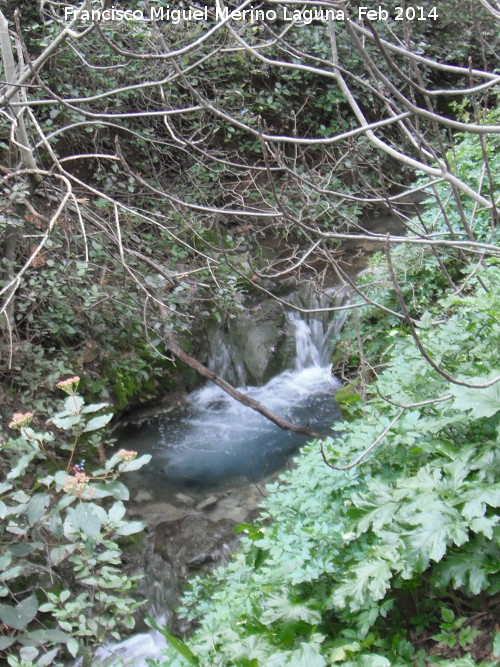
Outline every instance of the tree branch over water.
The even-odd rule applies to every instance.
[[[261,403],[241,392],[211,370],[192,357],[181,348],[172,333],[167,333],[167,339],[171,351],[176,357],[198,373],[218,386],[225,392],[240,403],[259,413],[282,429],[305,435],[314,438],[325,439],[326,435],[322,435],[307,427],[302,426],[298,426],[274,413],[267,408]]]

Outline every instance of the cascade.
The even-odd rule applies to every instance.
[[[156,500],[169,500],[175,493],[184,492],[195,498],[206,496],[207,491],[243,481],[258,482],[284,466],[288,457],[308,439],[304,436],[282,430],[251,409],[239,403],[213,384],[206,384],[190,394],[183,407],[176,412],[156,417],[145,424],[129,425],[120,435],[121,444],[142,453],[152,453],[152,462],[140,471],[126,475],[124,480],[134,494],[141,489],[152,491]],[[332,377],[328,361],[331,351],[331,340],[339,331],[345,318],[341,316],[331,319],[326,313],[311,313],[307,319],[295,310],[286,314],[295,349],[293,363],[261,386],[244,386],[244,370],[232,361],[230,351],[222,336],[218,337],[217,345],[212,349],[211,367],[220,375],[239,380],[241,390],[294,423],[307,424],[315,430],[327,433],[338,414],[332,396],[339,383]],[[151,632],[132,637],[118,644],[111,644],[99,650],[96,658],[104,664],[114,665],[118,657],[121,664],[136,667],[146,666],[145,658],[158,657],[165,642],[159,633]],[[314,298],[309,295],[309,308],[341,303],[342,296]],[[169,611],[158,609],[158,600],[149,613],[157,617]]]

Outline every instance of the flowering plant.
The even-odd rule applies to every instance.
[[[102,411],[109,405],[104,403],[86,405],[84,399],[77,392],[80,378],[74,376],[55,385],[68,395],[61,411],[51,417],[50,423],[71,436],[71,441],[47,431],[39,431],[32,428],[34,412],[19,412],[12,415],[9,426],[13,431],[13,438],[2,446],[12,458],[6,481],[0,483],[0,508],[6,519],[0,527],[0,540],[4,546],[0,554],[0,569],[4,574],[0,581],[0,621],[6,630],[0,641],[0,663],[12,665],[48,665],[67,656],[91,655],[93,647],[98,645],[109,635],[119,639],[121,628],[132,628],[134,624],[133,612],[141,604],[130,595],[137,579],[121,572],[121,551],[119,541],[142,530],[142,522],[126,520],[124,501],[128,500],[129,490],[117,479],[123,470],[137,469],[149,461],[150,455],[138,457],[135,451],[120,450],[99,469],[92,467],[98,449],[102,450],[102,440],[98,432],[106,426],[113,415]],[[80,452],[89,455],[89,464],[78,456]],[[104,497],[113,501],[104,507],[100,502]]]

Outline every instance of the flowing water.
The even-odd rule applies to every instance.
[[[124,476],[132,491],[146,489],[158,500],[167,500],[176,492],[183,491],[201,497],[224,484],[233,485],[244,480],[257,482],[285,465],[287,459],[308,439],[304,436],[282,430],[256,412],[233,399],[216,386],[209,384],[189,394],[185,405],[174,413],[155,417],[145,424],[128,426],[120,435],[120,444],[139,452],[152,454],[152,462],[140,471]],[[306,320],[293,311],[287,315],[295,342],[295,359],[293,367],[285,370],[261,387],[241,386],[241,390],[262,403],[277,414],[299,425],[308,425],[316,431],[328,433],[338,413],[333,398],[335,390],[340,384],[332,376],[327,361],[331,351],[329,343],[343,324],[341,317],[333,324],[314,318]],[[146,667],[146,658],[159,657],[165,641],[159,632],[136,635],[120,643],[101,648],[95,656],[96,664]],[[214,370],[222,375],[232,366],[221,338]],[[244,373],[240,369],[239,379],[244,382]]]
[[[146,423],[127,426],[119,435],[120,442],[128,448],[153,455],[151,463],[140,471],[125,476],[125,481],[133,491],[146,487],[157,500],[167,500],[175,493],[184,492],[196,497],[223,485],[229,485],[238,480],[258,481],[283,467],[287,458],[307,440],[306,436],[283,430],[252,409],[241,404],[215,385],[207,384],[189,395],[184,405],[176,411],[151,419]],[[317,432],[328,433],[336,416],[333,394],[338,382],[333,378],[325,361],[325,334],[321,320],[304,321],[295,312],[288,315],[293,328],[296,348],[295,368],[285,370],[261,387],[240,386],[240,390],[258,401],[275,413],[298,425],[306,425]],[[226,357],[220,352],[221,368],[216,371],[222,375],[227,364]]]

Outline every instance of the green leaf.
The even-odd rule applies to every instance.
[[[486,505],[493,507],[500,507],[500,484],[483,484],[471,486],[461,495],[465,503],[462,510],[462,514],[466,519],[470,519],[484,516],[486,509]]]
[[[25,565],[18,565],[11,568],[0,573],[0,581],[7,581],[11,579],[19,577],[23,573],[25,569]]]
[[[30,631],[25,635],[19,636],[19,640],[28,641],[36,645],[41,645],[49,642],[53,643],[64,642],[68,641],[68,635],[62,631],[57,629],[42,629]]]
[[[119,472],[129,472],[137,470],[141,468],[148,463],[151,459],[151,455],[147,454],[138,458],[128,461],[121,463],[118,467]]]
[[[96,490],[95,498],[110,496],[117,500],[129,500],[130,494],[129,490],[123,483],[115,480],[95,484],[94,487]]]
[[[108,513],[108,517],[110,521],[114,523],[118,523],[125,515],[126,509],[122,502],[119,501],[113,504]]]
[[[299,650],[290,654],[290,658],[286,663],[288,667],[325,667],[327,664],[323,657],[316,651],[314,647],[309,644],[302,642]]]
[[[27,626],[35,617],[38,611],[38,603],[35,595],[31,595],[17,605],[13,606],[0,604],[0,618],[7,626],[20,630],[24,630]]]
[[[31,499],[28,506],[28,520],[31,526],[32,525],[38,522],[41,518],[45,516],[46,510],[51,498],[49,494],[34,494]]]
[[[64,407],[65,411],[72,414],[79,413],[81,409],[84,404],[84,399],[80,396],[75,394],[67,397],[64,403]],[[56,413],[55,417],[59,416]]]
[[[12,637],[0,637],[0,650],[4,650],[13,644],[16,640],[16,638]]]
[[[166,627],[162,628],[150,617],[146,617],[146,624],[153,629],[161,633],[175,650],[187,660],[190,665],[199,665],[199,659],[183,641],[178,639],[171,634]]]
[[[36,667],[46,667],[54,663],[54,659],[59,651],[59,648],[55,648],[43,655],[38,659],[36,663]]]
[[[247,523],[241,523],[234,529],[235,533],[239,533],[243,532],[253,541],[255,541],[263,538],[264,536],[263,532],[252,525]]]
[[[446,623],[450,623],[454,621],[455,616],[454,612],[450,609],[442,606],[441,610],[441,614],[442,618]]]
[[[22,456],[17,460],[16,464],[7,475],[7,479],[15,479],[25,472],[29,464],[36,454],[36,450]]]
[[[359,652],[361,649],[359,642],[355,642],[347,643],[343,640],[336,640],[334,643],[334,647],[330,650],[328,656],[331,663],[342,662],[348,657],[348,653]]]
[[[74,657],[76,657],[78,653],[79,649],[79,642],[73,637],[67,641],[67,649],[70,654]]]
[[[454,385],[450,385],[450,392],[456,397],[453,403],[453,407],[458,410],[471,410],[471,414],[476,418],[489,417],[495,415],[500,409],[500,381],[491,386],[481,389],[477,389]],[[481,384],[500,375],[500,371],[496,371],[487,377],[482,377],[466,378],[472,384]]]
[[[281,621],[285,623],[289,622],[302,621],[311,625],[317,625],[321,620],[321,616],[319,612],[311,609],[305,604],[292,604],[288,598],[276,595],[269,595],[267,602],[268,607],[259,619],[265,625],[271,624],[277,621]]]
[[[104,403],[92,404],[86,406],[81,410],[82,414],[86,414],[96,412],[106,407],[109,407],[110,404],[106,402],[102,402]]]
[[[361,654],[357,659],[357,663],[355,663],[361,667],[391,667],[391,663],[390,660],[383,656],[377,655]]]
[[[58,428],[64,430],[68,430],[70,429],[81,421],[81,415],[71,415],[64,417],[54,417],[48,421],[52,423]]]
[[[24,646],[20,649],[19,654],[23,665],[27,664],[31,665],[36,658],[39,654],[38,649],[33,646]]]
[[[32,544],[12,544],[7,546],[8,552],[18,557],[23,557],[27,555],[32,552],[35,548],[39,548],[38,545],[42,543],[36,543],[36,547]]]
[[[500,657],[500,632],[496,631],[494,635],[493,640],[493,655],[496,657]]]
[[[122,526],[117,529],[116,533],[121,536],[127,536],[139,532],[143,530],[145,525],[142,521],[129,521]]]
[[[53,565],[56,565],[60,563],[70,554],[75,550],[77,545],[71,544],[52,548],[49,553],[50,560]]]
[[[84,428],[82,432],[89,432],[97,430],[102,428],[110,422],[113,417],[113,413],[109,413],[102,415],[98,416],[91,419],[89,421]]]
[[[95,539],[99,536],[102,524],[107,518],[106,512],[103,509],[92,503],[82,503],[75,508],[71,514],[69,514],[65,522],[65,526],[68,524],[73,526],[81,531],[90,538]]]

